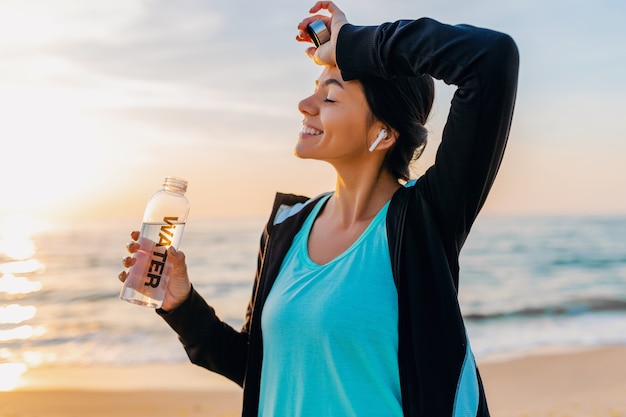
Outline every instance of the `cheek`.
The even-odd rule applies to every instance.
[[[336,141],[339,140],[353,142],[359,142],[366,139],[367,133],[367,129],[368,123],[362,112],[353,111],[336,112],[327,116],[324,121],[324,127],[325,139]]]
[[[354,111],[356,109],[346,106],[336,106],[320,112],[320,117],[325,133],[330,133],[337,134],[340,132],[348,132],[356,130],[362,130],[362,121],[359,113]]]

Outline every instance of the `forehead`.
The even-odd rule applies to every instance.
[[[346,81],[342,78],[341,71],[335,66],[326,66],[320,75],[315,82],[316,87],[327,85],[329,80],[333,81],[332,84],[339,84],[342,88],[347,89],[351,89],[358,86],[359,82],[357,81]]]
[[[338,67],[334,66],[325,66],[322,72],[316,81],[316,83],[321,83],[327,79],[336,79],[342,82],[342,83],[345,82],[342,77]]]

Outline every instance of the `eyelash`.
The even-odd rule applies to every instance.
[[[327,103],[335,103],[335,101],[328,98],[325,98],[323,101]]]

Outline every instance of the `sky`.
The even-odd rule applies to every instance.
[[[147,199],[169,174],[189,180],[190,219],[220,216],[266,216],[276,191],[313,195],[334,188],[334,170],[325,163],[298,159],[292,155],[302,119],[296,103],[311,93],[321,69],[304,55],[306,46],[295,41],[297,23],[307,15],[314,1],[280,0],[272,2],[193,0],[0,0],[0,172],[4,190],[0,202],[0,218],[18,214],[55,222],[141,217]],[[483,211],[492,214],[626,214],[626,89],[623,79],[626,74],[626,2],[619,0],[604,1],[554,0],[475,0],[347,0],[338,2],[352,24],[373,25],[387,21],[431,17],[445,23],[483,26],[510,34],[518,44],[521,61],[517,103],[507,151],[499,175]],[[435,105],[429,124],[430,138],[426,153],[414,168],[417,176],[432,163],[454,88],[438,82]]]

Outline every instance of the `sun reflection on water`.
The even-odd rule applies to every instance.
[[[34,327],[29,325],[23,325],[7,330],[0,330],[0,341],[26,340],[41,336],[46,333],[44,327],[38,326]]]
[[[7,306],[0,306],[0,323],[18,324],[24,321],[30,320],[35,316],[36,312],[36,308],[33,306],[23,306],[16,304],[11,304]]]
[[[4,293],[7,300],[12,296],[23,296],[27,294],[40,291],[42,287],[41,283],[38,281],[32,281],[24,277],[17,277],[11,274],[8,274],[0,276],[0,293]]]
[[[37,311],[36,306],[18,304],[15,300],[25,299],[31,294],[36,293],[42,289],[42,284],[38,281],[32,280],[34,274],[44,271],[44,265],[34,258],[37,250],[32,239],[33,225],[28,219],[22,216],[6,217],[0,225],[0,342],[6,343],[6,347],[0,349],[0,391],[10,391],[16,389],[20,384],[22,375],[27,372],[30,364],[27,351],[23,351],[18,347],[24,344],[15,342],[27,341],[45,335],[46,328],[28,323],[36,317]]]
[[[0,265],[0,273],[4,275],[11,274],[20,273],[24,274],[43,270],[43,266],[38,260],[34,259],[26,259],[28,260],[14,261],[5,263]]]

